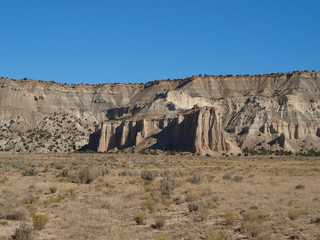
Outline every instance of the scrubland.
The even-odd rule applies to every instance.
[[[156,155],[132,153],[92,154],[22,154],[0,153],[0,239],[80,239],[222,239],[256,239],[263,240],[286,239],[320,239],[320,159],[316,157],[279,156],[272,158],[268,156],[231,156],[225,157],[197,156],[190,154],[167,155],[163,153]]]

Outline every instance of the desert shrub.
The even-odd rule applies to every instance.
[[[162,195],[170,196],[173,191],[175,187],[175,180],[173,175],[171,171],[167,170],[162,174],[163,176],[163,178],[160,183],[160,190]]]
[[[78,175],[80,182],[83,183],[88,184],[95,180],[96,178],[100,176],[101,173],[100,172],[98,168],[94,168],[92,167],[90,168],[85,168],[81,170],[80,171]]]
[[[3,177],[5,178],[0,179],[0,183],[3,184],[9,180],[7,177]]]
[[[101,176],[110,175],[112,170],[109,168],[105,168],[101,170]]]
[[[152,181],[154,180],[156,176],[156,172],[148,170],[142,170],[140,176],[141,174],[141,177],[143,180]]]
[[[219,201],[218,197],[213,197],[208,199],[204,202],[203,206],[204,208],[209,209],[214,209],[218,207],[219,205]]]
[[[265,216],[258,210],[252,210],[248,211],[248,212],[244,214],[244,217],[245,221],[254,222],[259,222],[264,220]]]
[[[234,176],[232,180],[236,182],[241,182],[243,180],[243,176],[242,176],[236,175],[238,176]]]
[[[70,177],[69,172],[69,170],[67,169],[63,169],[61,173],[61,176],[64,177]]]
[[[130,171],[128,171],[128,175],[131,176],[137,176],[140,174],[136,171],[132,170]]]
[[[39,231],[43,229],[49,220],[49,217],[47,215],[43,214],[39,214],[34,216],[33,216],[32,220],[33,222],[34,230]]]
[[[222,231],[215,231],[213,232],[212,232],[208,238],[208,240],[231,240],[230,234],[226,233],[228,232]]]
[[[142,214],[138,214],[140,215],[137,215],[134,219],[138,226],[139,225],[144,225],[145,223],[145,216]]]
[[[31,196],[27,198],[26,197],[25,202],[27,204],[33,204],[38,202],[40,198],[39,196]],[[30,189],[36,189],[32,186],[34,185],[30,186]]]
[[[150,196],[149,198],[145,200],[146,201],[142,204],[142,208],[147,209],[152,213],[154,212],[157,204],[156,203]]]
[[[196,173],[191,177],[190,182],[194,184],[200,184],[203,180],[202,176],[200,175],[202,174]]]
[[[49,187],[49,189],[52,194],[56,192],[57,191],[57,187],[53,186],[51,187]]]
[[[162,229],[165,225],[165,223],[166,219],[164,217],[160,216],[158,218],[157,216],[154,226],[154,228],[158,229]]]
[[[230,180],[232,178],[232,174],[228,173],[226,174],[221,178],[224,180]]]
[[[25,208],[27,209],[32,216],[36,214],[35,213],[37,212],[37,207],[34,206],[34,204],[26,204]]]
[[[66,192],[69,196],[70,195],[71,198],[75,198],[76,194],[76,189],[74,188],[70,188],[66,190]],[[61,199],[60,195],[59,193],[59,196]]]
[[[125,170],[123,171],[118,173],[118,176],[127,176],[128,174],[129,173]]]
[[[173,202],[165,196],[162,196],[161,198],[161,202],[165,207],[169,207]]]
[[[18,228],[17,227],[13,236],[12,234],[12,239],[15,240],[32,240],[33,238],[32,228],[28,227],[25,223],[22,223]]]
[[[17,221],[26,220],[27,218],[27,211],[26,213],[25,209],[15,209],[12,207],[1,207],[0,210],[0,219],[4,219],[8,220]]]
[[[305,185],[300,184],[300,185],[295,186],[295,189],[301,190],[305,189]]]
[[[262,228],[260,224],[261,223],[255,222],[250,222],[252,221],[245,223],[244,227],[246,231],[248,236],[253,238],[257,237],[262,230]]]
[[[190,194],[187,195],[185,199],[186,202],[192,202],[198,200],[198,196],[195,194],[190,193]]]
[[[183,170],[179,170],[179,173],[178,173],[180,177],[186,176],[185,175],[185,171]]]
[[[65,168],[65,166],[66,164],[62,162],[51,162],[51,167],[53,167],[58,170],[63,170],[61,169]]]
[[[174,201],[176,205],[180,205],[184,202],[183,198],[182,198],[178,196],[179,197],[174,198],[173,201]]]
[[[299,215],[299,211],[296,209],[289,209],[288,212],[288,216],[290,220],[296,220],[297,219]]]
[[[269,235],[264,235],[266,234],[260,236],[259,235],[258,240],[273,240],[273,238]]]
[[[190,202],[188,205],[188,208],[190,212],[194,212],[198,211],[200,207],[198,203],[194,202]]]
[[[39,174],[39,172],[35,167],[32,167],[24,169],[23,174],[22,172],[23,176],[35,176]]]
[[[226,225],[233,225],[236,221],[237,219],[235,215],[230,213],[229,213],[225,215],[225,219]]]

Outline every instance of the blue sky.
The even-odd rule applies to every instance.
[[[224,1],[206,0],[134,0],[85,0],[57,0],[53,1],[45,0],[0,0],[1,13],[0,24],[1,33],[0,40],[0,76],[20,79],[25,77],[33,79],[66,83],[137,83],[170,78],[184,78],[192,75],[205,74],[217,75],[224,74],[259,74],[275,72],[287,72],[297,70],[313,70],[320,71],[320,18],[319,14],[320,0],[229,0]]]

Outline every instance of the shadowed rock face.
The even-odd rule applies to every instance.
[[[108,84],[96,86],[82,85],[71,86],[30,80],[18,81],[0,78],[0,150],[43,152],[58,151],[72,151],[88,144],[88,148],[103,151],[133,146],[137,149],[147,147],[158,149],[173,149],[198,153],[238,152],[239,148],[279,150],[294,151],[313,149],[320,149],[320,72],[296,72],[288,74],[277,74],[257,76],[217,77],[212,76],[202,77],[193,77],[182,80],[168,81],[157,81],[145,84]]]
[[[212,154],[218,152],[230,150],[230,144],[226,141],[221,124],[220,119],[216,114],[213,108],[209,107],[196,107],[190,110],[182,112],[176,118],[162,119],[155,119],[149,120],[145,119],[128,121],[129,120],[117,121],[113,121],[102,123],[101,127],[95,134],[95,136],[89,144],[93,149],[102,152],[111,150],[115,148],[120,149],[134,146],[138,149],[144,148],[161,149],[165,150],[172,149],[204,154],[207,153]]]

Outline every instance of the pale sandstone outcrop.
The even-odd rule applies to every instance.
[[[190,110],[182,112],[174,118],[166,119],[146,119],[127,121],[129,120],[117,121],[110,121],[102,124],[100,129],[96,132],[99,145],[95,146],[97,151],[102,152],[111,150],[115,148],[120,149],[132,146],[140,146],[158,149],[174,149],[178,150],[204,154],[214,154],[218,152],[230,151],[231,147],[225,137],[220,118],[215,112],[214,108],[208,107],[196,107]],[[150,145],[142,144],[148,141],[149,137],[155,139],[154,144]],[[94,141],[89,145],[94,146]],[[234,149],[236,153],[240,149]]]

